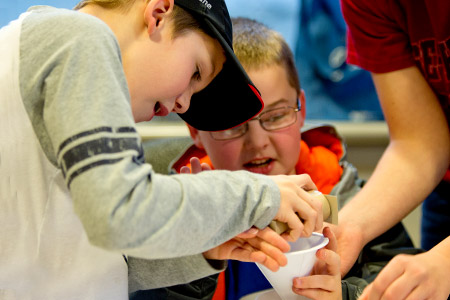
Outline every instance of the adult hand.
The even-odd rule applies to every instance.
[[[450,268],[450,236],[442,242],[427,252],[415,255],[398,255],[393,258],[379,274],[373,282],[368,285],[359,299],[364,300],[393,299],[397,300],[408,299],[421,299],[446,300],[450,294],[450,279],[448,275]]]
[[[330,239],[326,247],[318,250],[316,256],[318,260],[315,265],[310,276],[298,278],[294,278],[293,283],[293,293],[307,297],[314,300],[342,300],[342,294],[340,268],[340,260],[339,256],[336,252],[337,248],[337,241],[335,236],[329,227],[325,227],[323,231],[324,236]]]
[[[356,226],[352,226],[345,224],[334,225],[332,224],[327,224],[331,229],[334,233],[337,239],[337,246],[338,244],[337,252],[341,259],[341,273],[342,279],[352,267],[357,259],[364,246],[363,238],[362,233]]]
[[[274,219],[287,224],[290,229],[287,233],[281,235],[289,241],[295,241],[301,236],[307,237],[311,235],[313,231],[321,230],[323,221],[322,202],[317,200],[306,191],[311,190],[317,190],[317,188],[311,179],[309,175],[305,174],[300,175],[290,175],[292,176],[281,175],[271,176],[278,186],[280,190],[281,198],[280,208]]]
[[[287,259],[283,252],[289,251],[290,247],[288,243],[279,235],[274,231],[268,227],[260,231],[259,229],[253,228],[245,232],[217,247],[203,253],[204,257],[208,259],[219,259],[223,260],[228,259],[239,260],[245,262],[259,262],[272,271],[277,271],[280,266],[285,266],[287,263]]]

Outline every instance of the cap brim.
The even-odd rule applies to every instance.
[[[190,106],[186,113],[179,115],[183,120],[196,129],[206,131],[216,131],[225,130],[239,125],[251,119],[260,113],[263,109],[264,105],[259,92],[248,77],[231,48],[214,26],[207,18],[205,22],[222,46],[226,55],[226,61],[221,71],[206,88],[192,96]]]

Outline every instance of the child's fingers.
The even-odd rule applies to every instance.
[[[180,173],[185,174],[190,174],[191,172],[190,168],[186,166],[184,166],[180,168]]]
[[[192,157],[190,160],[191,168],[184,166],[180,168],[180,173],[185,174],[191,174],[189,173],[195,174],[199,173],[203,171],[207,171],[211,170],[211,167],[206,163],[201,163],[199,159],[196,157]]]
[[[258,238],[254,238],[256,239],[249,239],[248,242],[252,247],[261,251],[267,255],[269,260],[269,258],[270,258],[274,260],[279,266],[285,266],[287,263],[287,259],[283,252],[278,248],[263,240]]]
[[[320,249],[316,252],[316,256],[320,264],[320,268],[315,266],[312,275],[299,278],[294,278],[292,290],[297,294],[313,299],[340,299],[341,295],[341,285],[340,262],[340,256],[333,250],[337,248],[337,242],[334,234],[328,227],[324,227],[323,233],[325,237],[329,238],[329,249],[325,248]]]
[[[235,248],[233,252],[233,257],[230,259],[236,259],[241,261],[259,263],[263,265],[267,268],[274,272],[278,270],[280,266],[279,262],[266,253],[252,246],[248,242],[242,244],[238,243],[238,247]]]
[[[202,171],[202,166],[200,160],[196,157],[192,157],[190,160],[192,171],[193,174],[196,174]]]
[[[320,212],[321,215],[323,211],[319,211],[318,205],[313,204],[315,201],[312,196],[305,191],[305,189],[316,188],[309,175],[280,176],[272,176],[272,178],[276,183],[280,189],[281,199],[280,209],[275,218],[275,220],[286,223],[290,229],[289,235],[285,237],[290,241],[295,241],[301,236],[310,236],[317,227],[322,227],[322,218],[318,218]]]
[[[323,226],[323,202],[315,196],[318,194],[322,194],[317,190],[309,191],[302,190],[300,191],[302,199],[308,203],[317,213],[315,228],[314,227],[313,231],[318,231],[322,230]]]
[[[290,250],[290,246],[288,242],[275,232],[275,231],[268,227],[267,227],[262,230],[260,230],[257,234],[258,237],[276,247],[281,251],[283,252],[287,252]]]
[[[304,232],[304,225],[296,214],[294,214],[293,218],[292,216],[288,218],[286,223],[288,224],[289,230],[281,235],[283,237],[288,241],[293,242],[297,240],[302,234],[305,235]]]
[[[324,227],[323,232],[324,237],[327,237],[329,240],[328,245],[327,243],[326,248],[335,252],[337,252],[337,245],[338,247],[337,239],[333,231],[328,227]]]
[[[342,298],[337,298],[333,296],[332,296],[331,292],[326,291],[318,289],[296,289],[292,288],[293,292],[297,294],[305,297],[308,299],[315,300],[334,299],[340,299]]]
[[[278,270],[280,266],[279,262],[270,256],[266,253],[250,245],[249,241],[242,243],[236,243],[238,244],[233,251],[233,255],[229,259],[239,260],[245,262],[250,262],[259,263],[263,265],[267,268],[274,272]]]
[[[301,232],[301,236],[306,236],[306,237],[310,236],[317,226],[317,219],[319,218],[319,214],[317,210],[308,202],[310,201],[305,201],[306,198],[313,198],[309,194],[304,191],[301,191],[305,193],[301,195],[302,201],[296,201],[294,209],[298,215],[292,214],[290,217],[292,218],[291,222],[295,221],[295,217],[298,222],[298,216],[303,222],[303,231]],[[288,221],[288,225],[290,225],[289,220]]]
[[[297,185],[298,186],[307,191],[310,190],[317,190],[317,188],[316,186],[309,175],[307,174],[302,174],[298,175],[292,175],[287,177],[291,178]]]
[[[331,250],[324,248],[317,250],[316,256],[319,260],[323,261],[327,265],[328,275],[336,276],[340,275],[340,259],[339,255],[335,252]]]
[[[251,262],[264,264],[267,258],[267,255],[264,253],[260,251],[252,251],[249,255],[250,260],[248,261]]]
[[[309,289],[320,289],[326,291],[333,292],[336,286],[335,282],[335,278],[332,277],[334,276],[326,275],[311,275],[311,276],[296,278],[293,281],[293,288],[302,290]]]
[[[318,213],[315,226],[314,231],[318,231],[322,230],[324,221],[323,218],[323,205],[322,201],[319,201],[313,198],[314,201],[313,201],[312,205],[313,207]]]
[[[240,234],[239,234],[235,240],[236,243],[239,243],[235,250],[234,255],[239,255],[239,260],[244,261],[257,262],[262,264],[273,271],[277,271],[280,266],[286,265],[287,259],[283,253],[289,251],[290,246],[283,238],[270,228],[266,228],[262,230],[258,230],[257,228],[252,228]]]
[[[201,163],[201,167],[202,171],[207,171],[211,170],[210,164],[209,166],[207,163]]]
[[[259,229],[255,227],[251,227],[251,228],[243,232],[236,236],[239,238],[243,239],[247,239],[256,237],[256,236],[260,231]]]
[[[257,262],[264,266],[273,272],[279,271],[278,270],[280,266],[279,262],[271,257],[260,251],[256,251],[251,253],[251,257],[253,262]],[[264,256],[264,260],[260,259]]]

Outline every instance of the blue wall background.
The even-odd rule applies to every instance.
[[[282,34],[293,51],[301,83],[306,95],[306,119],[313,119],[367,121],[382,120],[383,116],[370,74],[366,71],[346,63],[346,25],[341,12],[340,2],[335,0],[226,0],[231,17],[236,17],[240,16],[255,19],[278,31]]]
[[[11,21],[15,19],[22,13],[26,11],[30,6],[39,5],[47,5],[64,8],[72,8],[80,1],[76,0],[16,0],[0,0],[0,27],[7,25]]]

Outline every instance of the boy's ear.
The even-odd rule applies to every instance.
[[[302,89],[299,95],[298,95],[300,102],[301,108],[300,112],[301,116],[301,123],[300,121],[301,127],[305,124],[304,123],[306,115],[306,103],[304,90]]]
[[[155,32],[159,29],[163,27],[163,25],[168,21],[168,16],[172,13],[174,5],[174,0],[149,0],[146,5],[144,13],[144,19],[147,26],[147,30],[149,35],[153,34]]]
[[[201,141],[201,139],[198,133],[198,130],[188,124],[186,124],[189,130],[191,137],[193,140],[196,147],[200,149],[204,149],[203,145]]]

